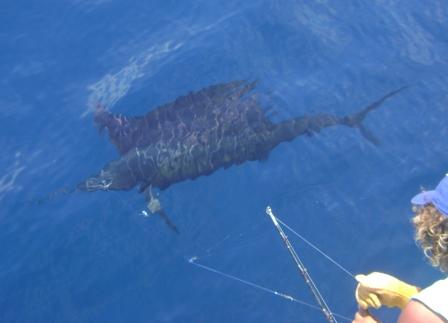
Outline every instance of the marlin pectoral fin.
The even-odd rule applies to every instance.
[[[169,218],[163,209],[162,209],[156,214],[159,214],[171,230],[172,229],[176,234],[180,234],[180,233],[176,226]]]

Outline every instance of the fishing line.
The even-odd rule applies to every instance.
[[[355,280],[356,280],[355,276],[349,271],[348,270],[333,259],[324,252],[317,247],[305,238],[299,234],[294,230],[282,221],[279,218],[275,217],[279,223],[280,223],[285,227],[291,232],[311,247],[331,262],[348,275]]]
[[[248,246],[251,246],[257,243],[256,238],[260,239],[257,229],[265,224],[262,223],[258,223],[260,224],[255,225],[249,229],[239,231],[235,230],[234,232],[229,233],[225,236],[214,243],[211,243],[211,246],[207,246],[195,251],[196,254],[202,259],[213,255],[220,249],[226,246],[226,253],[230,252],[234,252],[243,249],[247,249]],[[243,236],[245,238],[242,240]]]
[[[282,298],[302,305],[321,312],[321,308],[312,304],[302,301],[294,297],[257,284],[241,278],[231,275],[208,266],[202,264],[197,262],[198,257],[192,257],[189,259],[187,259],[188,263],[192,264],[204,270],[214,273],[232,280],[234,280],[257,289],[258,289]],[[337,313],[332,312],[333,315],[347,321],[351,322],[352,319]]]
[[[219,239],[216,243],[211,244],[211,246],[207,247],[200,248],[197,252],[198,256],[196,256],[202,259],[212,256],[218,251],[218,249],[222,248],[226,245],[226,241],[228,243],[231,241],[234,245],[226,248],[226,252],[233,251],[238,248],[238,249],[241,248],[241,244],[237,243],[237,241],[243,237],[244,237],[247,232],[242,232],[238,233],[234,232],[234,233],[227,234],[224,238]]]
[[[209,255],[210,255],[211,251],[215,249],[221,245],[233,235],[229,234],[222,238],[224,239],[218,241],[218,242],[214,244],[210,247],[205,250],[205,253]],[[242,236],[242,234],[239,235]]]

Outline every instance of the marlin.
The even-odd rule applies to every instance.
[[[235,81],[211,86],[188,94],[152,110],[143,116],[131,117],[111,113],[101,106],[97,108],[94,119],[100,130],[107,129],[110,140],[116,147],[121,156],[106,165],[95,175],[78,184],[77,188],[82,191],[113,190],[128,190],[138,187],[140,192],[145,194],[150,212],[160,214],[173,230],[177,230],[168,218],[161,207],[160,202],[152,193],[152,188],[164,190],[176,183],[208,175],[219,169],[241,164],[247,161],[266,160],[273,149],[283,142],[288,142],[302,135],[313,135],[325,128],[339,125],[358,129],[366,139],[376,145],[380,142],[361,124],[367,115],[381,106],[383,102],[402,91],[405,87],[392,91],[355,113],[343,117],[327,114],[302,116],[275,123],[268,118],[256,94],[252,92],[257,82]]]

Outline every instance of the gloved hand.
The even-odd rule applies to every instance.
[[[355,294],[356,299],[359,305],[363,309],[370,307],[377,309],[383,305],[390,307],[396,307],[403,309],[409,301],[412,296],[418,293],[419,289],[416,287],[399,280],[391,275],[377,272],[373,272],[368,275],[355,275],[358,282]]]

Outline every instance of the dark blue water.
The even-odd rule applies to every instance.
[[[0,322],[324,322],[322,313],[195,267],[185,260],[196,255],[200,263],[315,304],[263,209],[270,204],[279,217],[355,274],[377,270],[387,272],[424,287],[442,275],[427,265],[412,239],[409,199],[423,186],[432,188],[448,169],[448,94],[448,9],[443,1],[196,1],[153,1],[71,0],[63,1],[3,1],[0,24],[0,205]],[[26,203],[63,187],[72,187],[118,156],[113,146],[94,128],[91,111],[99,101],[115,112],[136,115],[201,87],[237,79],[259,80],[259,91],[265,94],[266,107],[272,107],[274,121],[312,113],[350,114],[397,87],[411,85],[407,90],[394,97],[367,118],[365,124],[382,142],[376,147],[364,139],[356,129],[333,127],[311,137],[303,137],[277,147],[266,162],[251,162],[171,187],[160,195],[163,205],[182,233],[176,237],[158,217],[143,218],[144,198],[136,192],[105,192],[64,194],[41,205]],[[330,307],[336,312],[351,318],[356,309],[353,279],[297,239],[292,239]],[[380,311],[379,316],[392,322],[398,312]]]

